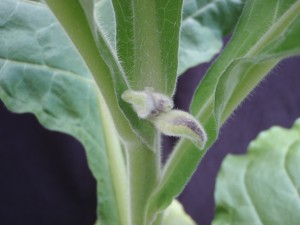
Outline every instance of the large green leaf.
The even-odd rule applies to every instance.
[[[268,225],[281,225],[285,224],[294,225],[298,225],[300,220],[300,177],[299,173],[300,169],[300,120],[298,120],[292,129],[286,129],[279,127],[274,127],[259,134],[257,138],[250,143],[247,154],[243,156],[235,156],[231,155],[227,156],[223,162],[218,175],[215,194],[216,208],[216,213],[213,225],[220,225],[226,224],[231,225],[235,224]]]
[[[137,90],[141,90],[147,87],[152,87],[157,91],[172,96],[174,92],[177,76],[178,49],[180,28],[182,4],[182,0],[173,1],[171,4],[169,0],[112,0],[114,7],[116,18],[116,43],[118,55],[121,61],[129,82],[132,89]]]
[[[240,103],[255,87],[281,59],[293,55],[300,54],[300,44],[299,40],[300,32],[300,1],[290,0],[283,1],[277,0],[268,0],[264,1],[256,0],[247,2],[234,35],[231,41],[218,59],[211,67],[196,91],[191,107],[192,114],[203,124],[208,136],[208,142],[204,151],[199,151],[192,143],[187,140],[181,140],[177,145],[166,165],[163,174],[161,182],[155,194],[149,207],[150,215],[155,211],[164,208],[171,203],[172,199],[180,193],[191,176],[208,148],[214,143],[218,135],[218,132],[221,126]]]
[[[242,11],[244,0],[226,0],[222,1],[216,0],[185,0],[184,3],[180,40],[179,57],[178,72],[179,76],[189,68],[205,62],[209,62],[215,54],[216,54],[221,50],[224,36],[231,32],[235,26]]]
[[[89,71],[84,64],[80,56],[56,20],[43,4],[26,1],[10,0],[1,0],[0,5],[0,98],[11,111],[20,113],[29,112],[34,113],[38,119],[46,128],[66,133],[75,137],[84,145],[87,155],[89,166],[98,183],[97,191],[98,199],[98,212],[104,224],[120,224],[119,220],[127,220],[119,217],[119,209],[126,206],[123,198],[115,188],[123,189],[126,178],[123,159],[118,144],[118,139],[115,133],[110,129],[103,130],[102,126],[108,126],[110,118],[106,116],[105,121],[102,120],[105,104]],[[114,171],[113,164],[119,164],[120,171]],[[111,151],[107,151],[109,147]]]

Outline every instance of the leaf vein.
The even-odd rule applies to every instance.
[[[251,195],[249,191],[249,190],[246,180],[246,175],[250,165],[251,165],[249,162],[248,164],[245,171],[243,178],[243,183],[245,188],[245,192],[248,200],[250,204],[248,205],[252,206],[253,211],[255,214],[259,223],[259,224],[263,225],[262,219],[260,215],[257,210]]]
[[[46,64],[39,64],[31,62],[24,62],[12,59],[7,59],[0,57],[0,61],[3,60],[1,61],[9,62],[22,65],[24,66],[29,65],[33,67],[45,69],[50,69],[55,73],[62,74],[60,75],[70,76],[74,78],[80,79],[85,82],[94,83],[94,81],[92,78],[88,78],[70,71],[63,70],[59,68],[54,67]]]
[[[293,179],[290,173],[287,168],[287,157],[289,153],[293,148],[292,149],[292,145],[296,143],[298,141],[294,141],[296,142],[293,142],[289,145],[287,149],[289,150],[285,151],[284,160],[284,162],[283,167],[286,174],[297,194],[299,199],[300,199],[300,194],[298,190],[297,189],[296,184]]]
[[[273,23],[275,23],[277,19],[279,10],[279,6],[281,2],[281,0],[278,0],[276,4],[276,6],[274,10]]]

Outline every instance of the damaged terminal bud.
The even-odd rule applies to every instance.
[[[158,115],[162,112],[166,112],[171,110],[173,107],[173,101],[168,96],[155,92],[150,88],[147,88],[143,91],[137,91],[129,90],[125,91],[122,95],[122,99],[127,102],[131,104],[134,110],[138,115],[140,118],[144,119],[148,119],[154,117]]]
[[[134,110],[140,118],[148,120],[154,124],[158,131],[165,135],[179,137],[184,137],[190,139],[198,148],[203,149],[204,146],[207,140],[206,134],[202,126],[193,116],[186,112],[178,110],[172,110],[173,106],[173,101],[168,96],[155,92],[151,88],[147,88],[143,91],[137,91],[129,90],[125,91],[122,95],[122,99],[127,102],[131,104]]]
[[[198,148],[203,149],[207,141],[207,136],[205,131],[202,126],[193,116],[186,112],[178,110],[172,110],[168,112],[160,114],[159,116],[152,119],[151,120],[157,129],[162,133],[169,136],[184,137],[190,139]]]

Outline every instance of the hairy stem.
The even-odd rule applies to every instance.
[[[120,142],[118,139],[117,131],[116,131],[114,123],[110,115],[110,113],[103,96],[99,93],[98,98],[99,96],[99,106],[102,113],[102,118],[104,130],[104,134],[106,142],[106,149],[108,157],[110,169],[110,176],[111,174],[113,184],[116,201],[117,209],[119,216],[121,225],[130,225],[129,216],[129,200],[128,181],[128,177],[126,172],[125,160],[122,151]]]
[[[131,212],[131,217],[132,225],[143,225],[146,223],[145,218],[145,210],[147,203],[149,197],[157,183],[158,177],[160,172],[160,168],[159,164],[158,157],[160,157],[159,152],[155,152],[151,150],[146,146],[139,142],[136,145],[127,146],[127,155],[129,175],[130,190]]]

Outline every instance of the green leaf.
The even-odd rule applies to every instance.
[[[285,224],[294,225],[298,225],[300,220],[300,179],[299,175],[300,167],[300,120],[298,120],[292,129],[286,129],[279,127],[274,127],[259,134],[257,138],[249,144],[247,155],[241,156],[235,156],[231,155],[227,156],[223,162],[218,175],[215,194],[216,208],[216,214],[213,225],[234,224],[239,224],[280,225]]]
[[[179,54],[178,75],[183,74],[188,69],[201,63],[209,62],[213,57],[216,54],[221,50],[223,41],[222,38],[233,30],[242,11],[243,5],[245,0],[226,0],[222,1],[218,0],[210,1],[212,0],[184,0],[183,16],[181,30]]]
[[[98,213],[103,224],[120,224],[120,220],[126,220],[118,209],[127,207],[126,196],[122,196],[121,191],[127,181],[124,166],[124,160],[119,145],[117,136],[112,129],[103,129],[111,119],[106,116],[104,122],[102,117],[106,106],[89,71],[86,67],[78,53],[56,20],[47,8],[42,4],[28,1],[2,0],[0,4],[0,98],[11,111],[19,113],[29,112],[34,113],[42,125],[49,129],[69,134],[78,139],[83,145],[86,151],[89,166],[97,181]],[[119,171],[116,171],[115,164],[118,164]]]
[[[171,97],[174,93],[177,75],[178,48],[180,28],[182,4],[182,0],[178,0],[171,3],[169,0],[112,0],[116,17],[116,27],[117,31],[116,38],[117,51],[131,88],[134,90],[144,90],[145,87],[152,87],[157,92],[163,93]]]
[[[177,224],[184,225],[196,225],[196,224],[189,215],[185,212],[183,207],[180,203],[180,202],[175,199],[176,200],[173,200],[170,206],[164,211],[161,224],[166,225],[173,225]]]
[[[164,169],[162,178],[158,188],[152,198],[149,208],[149,215],[156,211],[163,209],[169,205],[174,197],[180,193],[192,175],[203,156],[207,150],[215,141],[218,135],[219,130],[222,125],[241,102],[281,59],[294,55],[300,54],[300,44],[299,40],[300,30],[300,1],[291,0],[285,1],[266,0],[268,1],[253,0],[247,2],[244,10],[232,39],[222,54],[218,59],[211,67],[196,91],[191,107],[192,113],[203,125],[208,137],[208,141],[204,151],[199,151],[192,143],[187,140],[181,140],[177,145],[166,165]]]

